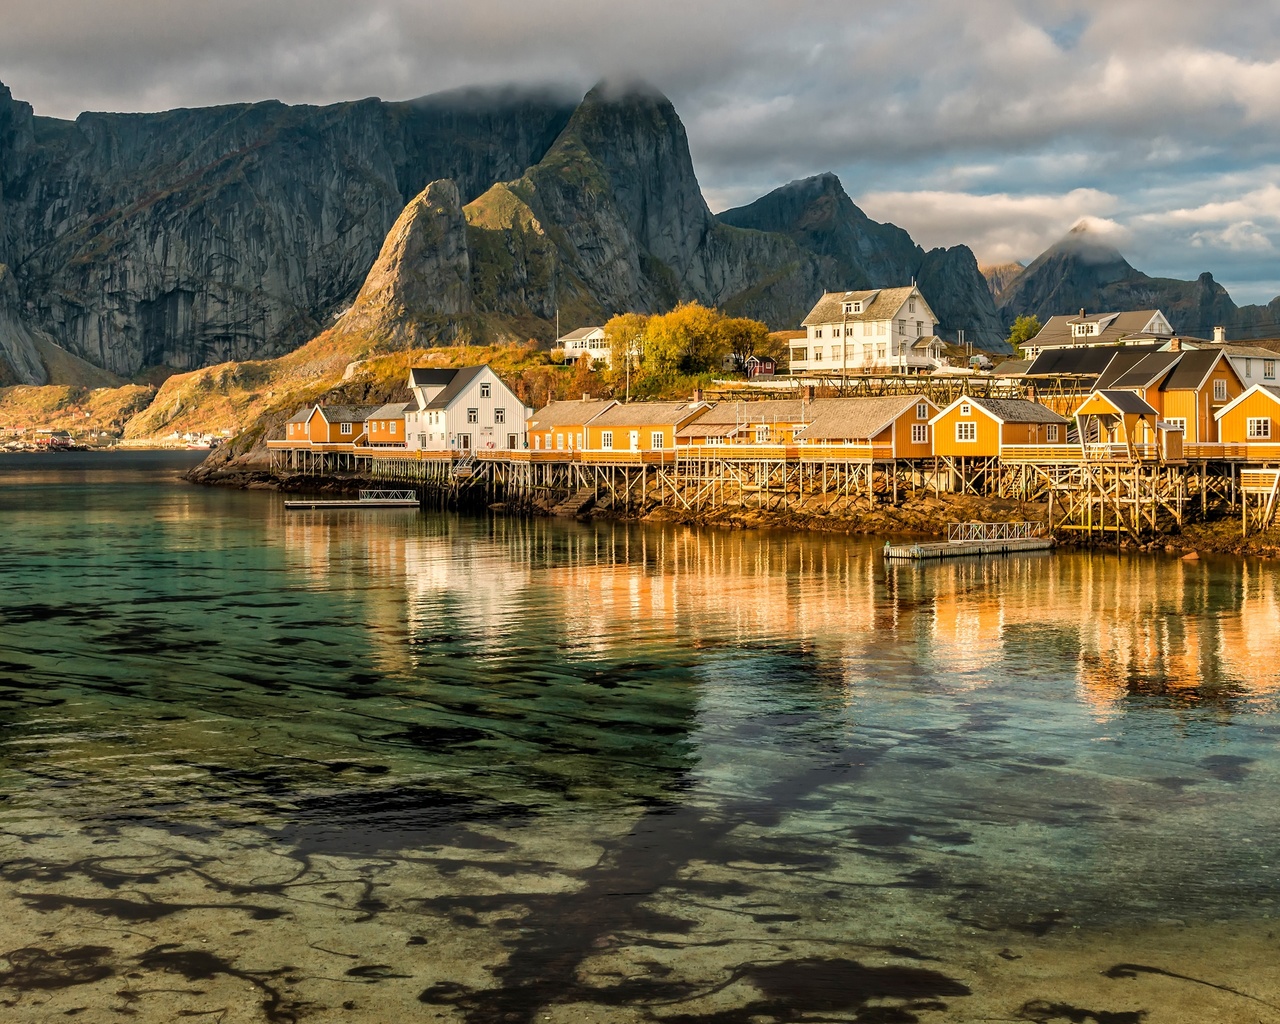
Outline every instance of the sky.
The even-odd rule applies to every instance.
[[[600,78],[644,79],[670,96],[686,124],[698,176],[713,211],[745,203],[792,179],[833,170],[868,216],[902,225],[924,246],[968,244],[982,263],[1027,262],[1083,218],[1113,239],[1134,266],[1152,275],[1192,278],[1209,269],[1239,303],[1268,301],[1280,292],[1280,3],[1240,0],[900,0],[891,4],[846,0],[649,0],[643,3],[602,3],[598,0],[363,0],[42,0],[38,4],[6,0],[0,43],[0,79],[44,116],[73,117],[82,110],[145,111],[262,99],[320,103],[372,96],[402,99],[472,84],[558,84],[582,92]]]

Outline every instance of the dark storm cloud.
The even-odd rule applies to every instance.
[[[559,83],[581,91],[600,77],[645,78],[671,95],[686,122],[698,170],[714,208],[742,202],[795,177],[834,169],[871,215],[901,223],[926,244],[971,243],[983,260],[1028,259],[1083,216],[1116,233],[1136,266],[1183,277],[1210,268],[1242,299],[1269,298],[1280,286],[1272,269],[1280,224],[1271,184],[1280,161],[1279,7],[1249,0],[1213,5],[1185,0],[911,0],[897,4],[764,0],[663,0],[625,5],[569,0],[537,3],[491,0],[464,3],[230,0],[214,5],[152,0],[44,0],[7,11],[0,43],[0,78],[45,114],[72,116],[83,108],[137,110],[276,97],[293,102],[328,102],[370,95],[403,98],[468,84]]]

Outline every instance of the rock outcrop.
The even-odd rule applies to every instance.
[[[42,385],[48,382],[48,373],[40,356],[36,335],[22,318],[17,284],[8,266],[0,263],[0,383]]]
[[[472,312],[471,274],[466,225],[458,186],[451,180],[441,180],[430,183],[404,210],[392,228],[353,305],[336,324],[335,331],[340,334],[359,333],[379,338],[383,344],[397,347],[426,346],[455,339],[458,319]]]
[[[1276,336],[1280,317],[1280,297],[1268,304],[1238,307],[1207,271],[1193,281],[1150,277],[1132,267],[1118,249],[1083,222],[1038,257],[1000,292],[997,299],[1003,319],[1009,324],[1017,315],[1034,314],[1043,322],[1053,315],[1074,314],[1081,308],[1095,312],[1159,308],[1178,332],[1193,337],[1212,338],[1215,326],[1224,326],[1231,340]]]
[[[938,329],[951,336],[963,329],[967,339],[992,350],[1003,351],[1005,334],[991,295],[972,253],[965,245],[924,251],[902,228],[873,221],[852,202],[836,176],[829,173],[789,183],[749,205],[724,212],[716,218],[721,224],[786,235],[804,250],[825,260],[821,265],[827,290],[901,286],[916,280],[940,321]]]
[[[1027,268],[1024,264],[1016,261],[1008,263],[987,265],[979,265],[979,269],[987,283],[993,298],[998,297],[1003,290]]]

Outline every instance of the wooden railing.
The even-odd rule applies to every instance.
[[[1026,540],[1039,535],[1043,529],[1043,523],[1026,521],[1004,522],[991,522],[971,521],[948,523],[947,537],[948,543],[961,543],[1012,540]]]

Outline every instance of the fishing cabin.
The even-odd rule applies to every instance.
[[[763,444],[794,445],[797,432],[805,427],[812,418],[813,403],[798,399],[738,402],[722,401],[710,407],[701,415],[678,430],[675,440],[678,446]]]
[[[395,448],[406,448],[405,411],[411,407],[409,403],[388,403],[374,411],[365,422],[367,441],[370,447]]]
[[[536,451],[553,451],[570,452],[582,450],[586,443],[586,425],[603,412],[619,404],[615,399],[591,399],[584,396],[581,400],[553,401],[533,415],[527,423],[531,448]]]
[[[1246,445],[1250,457],[1264,461],[1280,457],[1280,385],[1255,384],[1225,406],[1215,412],[1220,440],[1227,445]]]
[[[844,446],[864,446],[869,459],[923,459],[933,455],[930,420],[939,411],[936,405],[921,395],[899,395],[878,397],[822,399],[810,403],[812,421],[795,434],[799,445]]]
[[[1026,399],[993,399],[967,396],[957,399],[930,419],[934,432],[933,454],[944,457],[991,459],[1014,453],[1008,450],[1020,446],[1053,447],[1067,445],[1070,420],[1047,407]]]
[[[585,424],[587,450],[595,452],[648,451],[674,451],[678,431],[707,411],[708,405],[703,402],[644,402],[640,403],[616,403]]]

